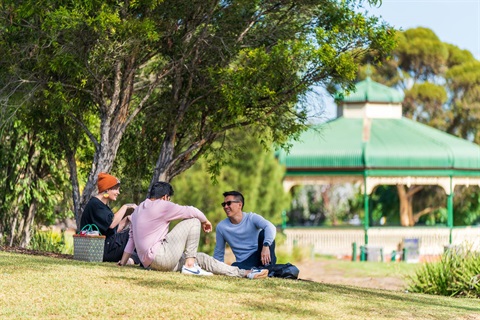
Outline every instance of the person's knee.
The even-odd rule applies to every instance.
[[[179,224],[186,225],[187,225],[193,228],[193,227],[197,227],[200,228],[201,224],[200,220],[196,218],[189,218],[191,219],[186,219],[181,221]]]
[[[191,224],[196,227],[199,227],[200,229],[201,224],[200,220],[196,218],[192,218],[187,220],[190,220]]]

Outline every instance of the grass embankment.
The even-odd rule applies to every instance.
[[[167,273],[143,270],[137,267],[118,267],[113,263],[89,263],[57,258],[0,252],[0,318],[5,319],[51,318],[62,319],[90,318],[101,319],[123,318],[180,319],[227,319],[231,318],[250,319],[446,319],[480,319],[480,305],[477,299],[455,298],[367,289],[352,286],[332,285],[312,282],[278,279],[250,280],[220,276],[208,277],[185,276],[179,273]]]

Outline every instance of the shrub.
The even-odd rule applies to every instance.
[[[429,294],[449,296],[459,296],[480,297],[480,253],[474,251],[467,245],[456,246],[449,249],[442,255],[441,260],[437,262],[427,263],[422,267],[418,269],[414,276],[409,277],[409,291],[414,292]]]
[[[60,233],[49,230],[47,231],[36,231],[30,243],[30,248],[34,250],[49,252],[67,254],[73,254],[73,246],[70,240],[69,242],[64,232]]]
[[[288,250],[285,244],[286,240],[286,236],[282,233],[277,233],[276,241],[276,247],[275,251],[277,259],[277,264],[283,264],[288,262],[293,263],[299,263],[303,261],[310,256],[312,256],[312,252],[313,248],[311,247],[300,247],[295,242],[292,249]]]

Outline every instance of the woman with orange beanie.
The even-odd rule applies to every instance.
[[[138,206],[135,204],[125,204],[114,214],[108,205],[110,201],[115,201],[120,193],[120,181],[114,176],[102,172],[98,176],[97,184],[98,190],[98,194],[90,199],[83,212],[81,219],[81,230],[85,225],[92,224],[97,226],[101,234],[106,236],[104,248],[103,261],[112,262],[118,262],[121,258],[125,247],[128,241],[129,237],[128,227],[129,223],[129,217],[124,215],[130,207],[134,209]],[[139,259],[136,255],[132,255],[132,258],[135,263],[139,263]]]

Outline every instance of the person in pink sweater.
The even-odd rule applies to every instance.
[[[184,206],[176,204],[170,201],[174,193],[172,186],[166,182],[157,182],[152,186],[148,198],[135,209],[131,216],[131,224],[128,241],[121,259],[117,264],[121,266],[125,265],[135,249],[144,267],[162,271],[179,271],[184,274],[190,275],[209,276],[216,274],[254,279],[264,278],[268,277],[268,269],[256,269],[246,270],[225,264],[204,253],[197,252],[200,236],[200,229],[207,233],[212,231],[212,224],[200,210],[192,206]],[[182,220],[169,232],[169,223],[175,220]]]

